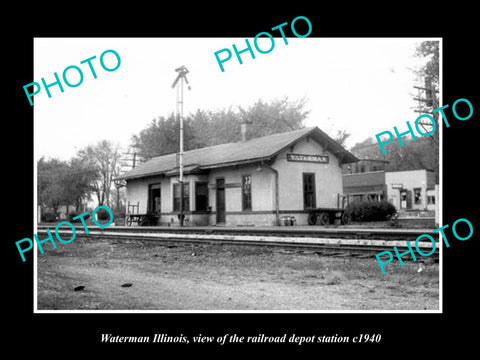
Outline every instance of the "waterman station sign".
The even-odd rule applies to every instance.
[[[319,155],[299,154],[290,153],[288,154],[287,155],[287,161],[300,162],[305,162],[324,163],[329,163],[329,157],[325,155]]]

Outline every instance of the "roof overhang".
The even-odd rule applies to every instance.
[[[160,171],[162,172],[152,172],[144,174],[132,175],[122,175],[115,178],[112,180],[126,180],[139,179],[148,177],[165,175],[166,172],[164,171]]]
[[[237,166],[250,164],[270,161],[273,157],[258,157],[260,158],[255,158],[239,161],[227,162],[208,165],[202,166],[201,169],[213,169],[217,168],[226,167]]]
[[[183,173],[186,174],[199,174],[205,171],[198,165],[187,165],[183,167]],[[172,176],[176,176],[180,174],[180,167],[176,167],[172,169],[165,172],[165,176],[169,177]]]

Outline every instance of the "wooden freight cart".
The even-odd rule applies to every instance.
[[[317,225],[315,224],[324,225],[333,224],[336,219],[340,220],[340,224],[344,225],[348,223],[349,219],[348,213],[344,209],[334,208],[317,208],[313,209],[308,209],[308,224],[311,225]]]
[[[157,225],[158,220],[159,216],[155,214],[150,212],[144,213],[139,213],[139,202],[136,204],[132,204],[131,205],[129,201],[127,205],[126,224],[128,226],[132,226],[133,223],[137,223],[140,226],[152,226]]]
[[[126,225],[128,226],[132,226],[132,223],[136,222],[140,226],[153,226],[157,224],[158,220],[158,216],[155,215],[150,213],[145,213],[147,214],[127,214],[126,217]]]

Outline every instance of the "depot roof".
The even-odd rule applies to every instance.
[[[324,146],[327,150],[339,158],[341,164],[349,163],[359,161],[355,156],[340,145],[317,127],[311,127],[294,131],[276,134],[252,139],[247,141],[222,144],[188,151],[185,150],[183,160],[185,173],[193,173],[214,168],[232,166],[272,160],[277,154],[308,136],[314,139]],[[121,176],[116,179],[129,179],[162,174],[169,176],[178,174],[177,153],[155,157],[149,160]]]

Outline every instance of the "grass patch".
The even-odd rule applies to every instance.
[[[343,274],[335,273],[331,273],[326,276],[325,281],[324,283],[327,285],[338,285],[342,283],[342,279],[344,279],[344,275]]]

